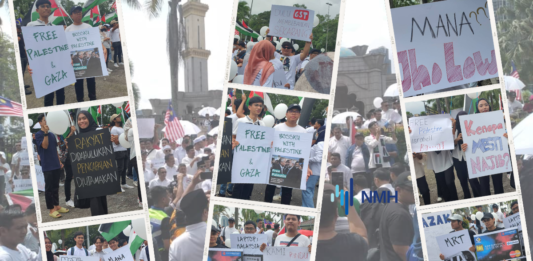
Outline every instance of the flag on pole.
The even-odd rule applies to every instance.
[[[130,113],[130,105],[129,100],[126,105],[124,110],[125,110],[126,113]]]
[[[116,12],[111,12],[113,13],[106,14],[104,18],[103,17],[103,21],[107,23],[108,22],[110,22],[116,19],[118,19],[118,17]]]
[[[138,235],[136,231],[133,230],[133,227],[130,232],[128,243],[132,255],[135,255],[136,252],[139,248],[144,242],[144,239],[143,239]]]
[[[48,19],[53,25],[60,25],[65,24],[64,21],[65,17],[69,17],[68,14],[62,6],[60,2],[60,1],[53,0],[49,0],[51,5],[51,13]],[[31,22],[35,21],[39,19],[39,14],[37,13],[36,0],[31,6],[31,7],[26,14],[22,20],[21,23],[22,26],[26,26],[29,22]]]
[[[513,77],[519,79],[519,74],[516,68],[514,61],[511,61],[512,70],[510,74]]]
[[[4,97],[0,96],[0,116],[8,116],[23,117],[22,107],[20,103],[17,103],[8,99]]]
[[[131,224],[131,221],[127,220],[129,221],[120,221],[118,222],[101,224],[98,229],[99,233],[108,241],[113,238],[120,234],[127,226]]]
[[[237,21],[236,26],[235,24],[235,29],[241,34],[248,36],[250,36],[254,38],[258,38],[260,34],[251,29],[244,26],[244,25]]]
[[[177,116],[176,115],[171,103],[171,101],[169,101],[169,103],[164,122],[165,122],[166,127],[165,134],[165,138],[167,138],[170,142],[174,142],[181,138],[185,136],[185,133],[183,128]]]
[[[249,29],[250,29],[244,21],[244,19],[242,19],[242,24],[244,28]]]
[[[94,8],[94,7],[99,5],[107,1],[108,0],[87,0],[84,5],[82,11],[82,13],[85,13]]]

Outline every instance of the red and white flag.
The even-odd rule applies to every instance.
[[[130,104],[128,101],[125,108],[125,112],[130,113]]]
[[[19,103],[14,102],[8,99],[1,96],[0,97],[0,116],[10,116],[23,117],[23,113],[21,104]]]
[[[169,102],[169,103],[164,122],[165,122],[166,127],[165,132],[165,138],[167,138],[170,142],[174,142],[181,138],[185,136],[185,132],[177,116],[176,116],[173,108],[170,101]]]

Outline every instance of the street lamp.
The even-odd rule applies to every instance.
[[[328,43],[329,27],[327,22],[329,21],[329,13],[330,7],[333,5],[330,3],[326,3],[328,6],[328,21],[326,21],[327,36],[326,39],[326,51],[325,49],[326,53],[328,49],[327,48]]]

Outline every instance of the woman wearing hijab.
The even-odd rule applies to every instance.
[[[99,129],[97,124],[94,120],[90,113],[86,111],[80,111],[77,117],[77,124],[79,129],[79,133],[82,134],[95,131]],[[101,197],[90,198],[90,204],[91,216],[103,215],[108,214],[107,203],[106,196],[99,196]]]
[[[500,194],[504,193],[503,184],[503,173],[495,174],[491,175],[495,194]],[[477,112],[478,113],[492,112],[492,109],[487,100],[483,98],[479,98],[476,104]],[[482,195],[490,195],[490,180],[489,176],[485,176],[479,178],[481,185]],[[468,144],[464,143],[460,146],[463,152],[467,150]],[[506,132],[503,136],[504,136],[507,140],[508,136]]]
[[[273,65],[270,61],[275,58],[274,53],[276,49],[268,40],[264,40],[255,44],[250,54],[250,57],[244,73],[244,77],[243,84],[268,87],[273,87],[273,78],[275,69]]]
[[[474,197],[486,196],[482,194],[480,183],[477,178],[469,179],[468,170],[465,153],[461,148],[462,143],[463,144],[461,127],[459,117],[468,114],[464,111],[460,111],[457,115],[455,121],[453,125],[454,141],[454,145],[455,147],[452,153],[453,158],[453,162],[456,172],[461,184],[464,194],[464,199],[471,198],[470,190],[468,186],[469,182],[471,187],[473,192]]]
[[[52,246],[52,242],[49,237],[45,237],[45,246],[47,261],[57,261],[57,256],[56,256],[51,252]]]

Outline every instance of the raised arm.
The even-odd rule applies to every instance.
[[[303,60],[308,56],[310,49],[311,43],[313,39],[313,35],[311,34],[309,38],[310,40],[311,41],[307,42],[306,43],[303,50],[300,54],[300,59]]]

